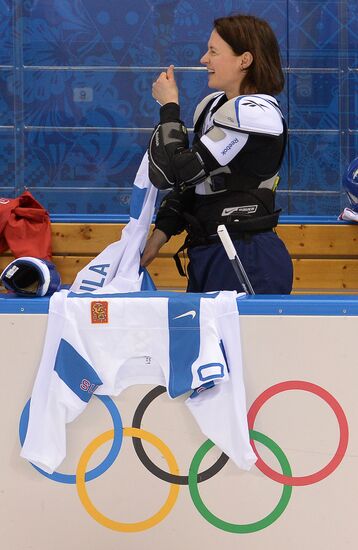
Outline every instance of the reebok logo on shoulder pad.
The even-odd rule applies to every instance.
[[[270,108],[267,105],[260,103],[251,99],[250,99],[243,103],[242,104],[242,105],[252,107],[260,107],[262,110]]]
[[[226,154],[235,144],[239,142],[238,138],[236,138],[230,142],[223,150],[221,153],[222,155],[226,155]]]

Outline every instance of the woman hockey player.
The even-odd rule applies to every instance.
[[[186,128],[180,119],[179,95],[172,64],[153,84],[153,97],[161,104],[160,121],[153,133],[149,146],[149,176],[152,184],[161,189],[171,189],[162,202],[156,218],[155,228],[147,243],[142,258],[142,265],[146,266],[154,259],[165,242],[172,236],[186,229],[188,235],[185,245],[188,249],[188,292],[204,292],[218,290],[242,290],[216,233],[217,226],[223,224],[227,227],[243,265],[256,293],[289,294],[292,288],[292,262],[285,246],[273,229],[277,225],[279,212],[275,208],[275,191],[286,144],[287,128],[277,102],[273,96],[283,91],[284,82],[277,40],[267,22],[250,15],[234,15],[216,19],[208,44],[208,49],[201,59],[201,63],[207,67],[209,87],[218,90],[203,99],[197,107],[194,116],[194,140],[190,147]]]

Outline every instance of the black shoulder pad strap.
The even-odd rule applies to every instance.
[[[205,117],[215,101],[220,95],[219,105],[223,98],[224,98],[224,94],[222,92],[218,92],[209,95],[200,102],[196,109],[194,116],[194,133],[199,133],[203,125]]]

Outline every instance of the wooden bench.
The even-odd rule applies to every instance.
[[[294,293],[322,293],[353,294],[358,293],[358,227],[354,225],[301,225],[281,224],[276,230],[285,243],[292,257],[294,266]],[[76,273],[109,244],[119,239],[124,224],[52,223],[53,239],[53,260],[61,275],[64,284],[69,284],[74,280]],[[160,256],[149,266],[149,271],[157,287],[161,289],[173,289],[186,290],[186,280],[178,274],[172,255],[177,251],[185,237],[181,235],[170,240],[161,250]],[[0,256],[0,269],[4,268],[13,259],[10,253]]]

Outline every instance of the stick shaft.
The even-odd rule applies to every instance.
[[[229,234],[225,225],[219,225],[217,229],[217,233],[222,243],[230,261],[241,285],[244,291],[248,294],[255,294],[252,286],[248,276],[243,266],[239,257]]]

